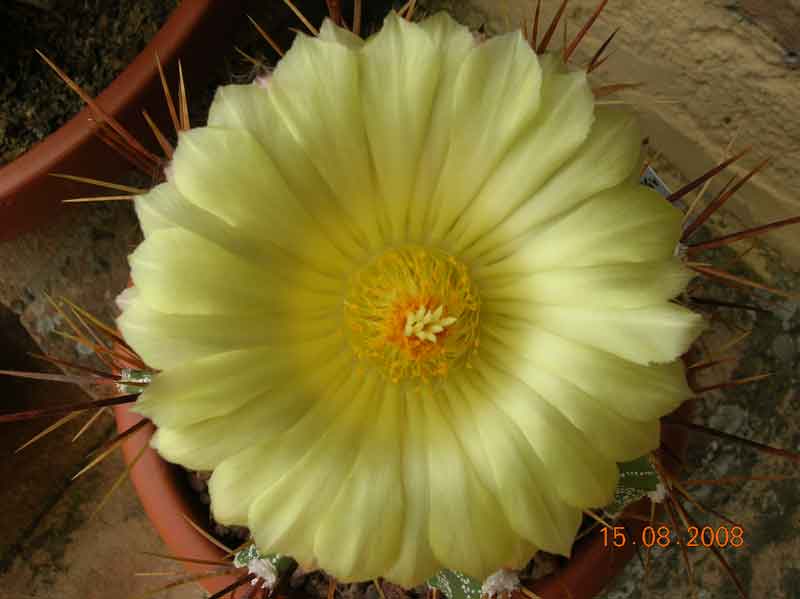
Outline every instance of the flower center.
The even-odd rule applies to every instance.
[[[376,365],[393,382],[417,378],[422,382],[445,376],[450,369],[466,362],[478,343],[479,298],[465,265],[438,249],[409,246],[387,251],[368,263],[353,276],[345,309],[352,347],[358,358]]]

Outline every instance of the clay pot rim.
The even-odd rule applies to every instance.
[[[130,470],[130,477],[149,519],[173,555],[195,559],[219,561],[226,557],[225,551],[200,534],[182,514],[201,526],[204,509],[189,488],[187,479],[180,480],[182,473],[178,466],[167,463],[149,446],[144,449],[135,467]],[[606,547],[599,529],[577,542],[567,565],[560,571],[536,581],[532,590],[544,599],[562,598],[567,588],[574,599],[587,599],[600,593],[634,555],[635,547],[630,543],[621,548]],[[122,445],[125,462],[129,465],[148,442],[156,427],[150,422]],[[670,427],[662,432],[663,443],[667,443],[676,455],[685,455],[687,435],[679,429]],[[117,428],[122,431],[142,420],[142,416],[130,411],[130,405],[114,406]],[[218,592],[235,581],[237,575],[227,574],[221,576],[199,580],[200,584],[211,594]],[[638,519],[623,519],[623,523],[635,538],[646,524]],[[650,500],[644,499],[628,509],[640,515],[649,514]],[[183,565],[193,574],[207,573],[210,567],[187,562]],[[690,412],[690,405],[686,402],[678,411],[682,416]]]
[[[54,180],[49,174],[92,162],[86,151],[93,147],[96,154],[98,141],[95,135],[99,126],[92,119],[92,112],[86,107],[60,127],[32,146],[17,158],[0,168],[0,241],[4,241],[31,230],[53,218],[60,210],[67,188],[63,181]],[[147,45],[134,59],[95,99],[98,106],[111,117],[124,121],[134,115],[141,119],[142,99],[159,79],[154,57],[158,55],[165,69],[174,64],[187,46],[199,46],[198,40],[206,34],[207,27],[203,27],[211,15],[217,18],[223,13],[232,14],[239,1],[213,0],[181,1]],[[120,159],[119,171],[124,164]]]

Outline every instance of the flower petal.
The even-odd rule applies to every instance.
[[[316,222],[314,217],[292,193],[277,167],[254,137],[245,130],[204,127],[181,133],[172,161],[172,179],[178,189],[190,202],[215,215],[235,228],[245,231],[252,237],[260,237],[334,274],[345,272],[351,261],[339,252]]]
[[[311,273],[296,272],[295,280],[290,282],[270,272],[268,263],[259,267],[186,230],[176,228],[155,231],[139,246],[129,258],[132,279],[141,293],[142,300],[149,306],[162,312],[186,314],[250,314],[288,305],[301,306],[310,312],[333,308],[340,299],[342,290],[336,288],[327,280],[328,289],[313,288],[320,280]],[[302,278],[312,279],[302,286]]]
[[[524,382],[482,359],[475,364],[475,372],[481,381],[480,386],[485,395],[491,395],[497,404],[520,429],[543,464],[547,474],[545,479],[565,502],[577,508],[607,505],[612,500],[618,479],[618,470],[615,462],[599,454],[586,439],[585,435]]]
[[[561,336],[615,355],[638,364],[664,363],[673,361],[684,354],[706,326],[702,316],[676,304],[665,303],[661,305],[642,307],[633,309],[564,307],[558,306],[537,306],[528,317],[543,328]]]
[[[484,266],[476,267],[476,276],[522,273],[558,268],[570,268],[614,263],[660,261],[672,258],[681,233],[682,212],[667,202],[656,192],[644,186],[625,183],[597,195],[561,218],[538,227],[515,242],[483,258]]]
[[[273,102],[270,84],[265,88],[254,84],[221,86],[217,90],[209,113],[208,126],[244,130],[252,134],[275,165],[296,197],[316,219],[317,224],[341,251],[355,260],[363,259],[366,245],[363,233],[355,226],[353,216],[344,209],[316,168],[304,149],[294,136]]]
[[[594,119],[594,98],[584,71],[572,71],[566,68],[560,58],[555,55],[546,55],[539,58],[542,70],[541,105],[532,123],[516,141],[508,153],[492,172],[475,199],[465,210],[448,237],[457,249],[467,247],[505,219],[529,198],[574,154],[587,138]]]
[[[340,489],[334,498],[330,497],[331,506],[320,519],[314,542],[314,552],[320,563],[340,581],[357,581],[373,579],[383,576],[398,556],[402,539],[405,512],[402,475],[402,454],[398,449],[398,441],[404,433],[402,424],[405,398],[394,384],[383,385],[374,398],[374,416],[368,427],[361,432],[360,448],[349,476],[340,482]]]
[[[375,422],[380,402],[376,400],[382,382],[369,375],[364,383],[360,381],[353,395],[348,395],[338,417],[328,423],[328,427],[317,441],[309,441],[306,430],[297,432],[297,443],[286,438],[272,450],[269,456],[263,455],[263,469],[278,473],[273,485],[263,480],[262,489],[251,505],[248,516],[249,525],[258,546],[293,556],[305,569],[312,569],[324,562],[329,574],[344,580],[358,580],[365,574],[373,574],[377,565],[385,564],[396,551],[398,523],[402,521],[402,514],[388,510],[386,514],[388,521],[381,523],[386,534],[383,538],[390,545],[383,549],[371,544],[374,562],[352,563],[354,547],[342,539],[330,539],[321,527],[328,514],[337,508],[334,501],[342,487],[364,471],[357,471],[357,460],[366,431]],[[327,559],[336,546],[343,544],[343,549],[352,551],[333,564],[322,561],[317,551],[323,544]],[[356,542],[370,532],[378,537],[378,531],[356,529],[349,534],[358,534]],[[392,503],[390,497],[383,496],[387,508],[402,509],[402,504]],[[364,514],[371,522],[377,513]],[[390,491],[383,485],[383,492]],[[344,515],[336,513],[332,518]],[[237,491],[231,488],[226,493]],[[358,568],[368,567],[369,571]]]
[[[379,216],[375,208],[377,191],[365,128],[360,95],[359,53],[343,44],[330,42],[298,34],[291,48],[278,64],[268,84],[269,94],[275,108],[297,144],[322,178],[341,207],[363,235],[372,251],[379,248],[383,238]]]
[[[387,230],[387,240],[394,242],[405,240],[408,211],[408,199],[412,196],[422,147],[429,124],[442,61],[440,48],[436,46],[427,31],[418,25],[411,23],[391,12],[386,18],[382,29],[365,43],[360,53],[362,106],[366,119],[366,130],[380,194],[376,200],[382,207]]]
[[[440,12],[432,17],[423,21],[420,26],[429,33],[441,56],[441,67],[430,119],[428,123],[426,138],[422,148],[413,195],[410,197],[408,213],[408,241],[422,242],[428,232],[427,220],[430,202],[438,184],[443,166],[447,158],[449,145],[454,132],[453,128],[456,124],[453,117],[454,91],[459,77],[460,67],[470,50],[476,46],[475,38],[467,28],[457,23],[445,12]]]
[[[360,36],[356,35],[350,30],[336,25],[330,18],[326,17],[319,31],[318,38],[324,41],[341,44],[353,50],[358,50],[364,45],[364,41]]]
[[[607,458],[617,462],[629,461],[646,454],[658,447],[660,442],[660,423],[656,419],[644,422],[635,421],[620,415],[598,399],[584,392],[564,378],[550,374],[541,368],[533,367],[529,361],[518,357],[494,341],[488,340],[482,344],[482,351],[487,352],[494,362],[500,364],[512,374],[522,380],[554,408],[561,412],[569,421],[585,435],[590,444]]]
[[[488,252],[501,250],[534,227],[568,212],[595,195],[630,179],[640,162],[641,135],[635,116],[625,112],[612,110],[602,106],[595,109],[595,120],[587,138],[574,156],[548,180],[546,184],[529,198],[516,210],[508,214],[504,221],[493,228],[463,253],[463,259],[473,259],[481,255],[481,262],[487,264],[490,260],[482,255]]]
[[[539,368],[555,376],[562,377],[621,415],[637,421],[652,421],[669,413],[691,396],[685,377],[683,366],[678,362],[647,366],[636,364],[613,355],[569,340],[553,334],[536,325],[517,319],[487,314],[484,319],[482,343],[494,339],[500,342],[516,355],[530,360],[530,368]]]
[[[137,297],[117,320],[117,324],[125,339],[150,367],[164,370],[205,356],[244,348],[268,345],[272,346],[320,339],[339,328],[338,316],[329,313],[315,314],[301,313],[296,314],[216,315],[193,315],[164,313],[148,307],[141,299]]]
[[[518,554],[519,538],[511,529],[497,500],[480,480],[453,431],[453,424],[448,422],[440,404],[443,400],[423,389],[419,401],[423,404],[425,423],[424,441],[427,449],[430,513],[428,522],[431,548],[437,560],[448,568],[459,571],[481,580],[507,563],[513,563]]]
[[[491,278],[479,278],[482,299],[491,303],[518,302],[564,306],[636,308],[664,302],[680,294],[695,275],[676,258],[665,261],[598,265],[589,267],[569,268],[540,271],[531,274],[506,276]]]
[[[446,160],[442,167],[438,185],[431,200],[430,238],[438,240],[443,238],[518,138],[529,126],[538,112],[540,104],[542,72],[536,55],[518,31],[493,38],[472,49],[461,65],[453,91],[452,120],[452,135]]]
[[[253,444],[239,453],[223,461],[214,471],[209,483],[213,515],[219,522],[229,525],[249,525],[258,545],[266,550],[289,554],[306,565],[313,565],[313,539],[322,510],[328,507],[335,488],[347,476],[358,447],[352,440],[358,437],[368,415],[375,387],[375,379],[367,381],[349,368],[330,381],[332,392],[320,397],[318,389],[299,389],[294,392],[314,404],[295,424],[278,435]],[[293,527],[309,527],[296,539],[303,547],[295,547],[295,542],[283,543],[284,535],[292,533]],[[277,490],[284,494],[276,498],[271,494]]]
[[[234,253],[258,260],[267,250],[262,247],[261,239],[257,245],[245,236],[241,230],[234,229],[218,216],[191,203],[180,193],[173,183],[165,182],[154,187],[144,195],[138,196],[135,200],[135,208],[145,239],[154,233],[166,229],[184,229],[190,231],[223,247]]]
[[[166,459],[194,470],[212,470],[225,460],[259,443],[265,443],[277,439],[293,427],[311,408],[320,399],[322,391],[341,379],[341,373],[352,367],[351,359],[347,352],[339,352],[328,356],[320,354],[319,367],[310,373],[300,371],[281,373],[280,379],[268,386],[266,392],[259,388],[254,396],[236,410],[223,415],[191,424],[172,427],[160,425],[150,444]],[[179,398],[162,411],[180,408]],[[147,410],[153,410],[152,403]]]
[[[308,369],[308,365],[324,363],[343,353],[344,341],[338,333],[327,338],[288,346],[262,347],[211,355],[164,371],[156,375],[136,402],[134,410],[152,420],[159,427],[183,427],[205,420],[234,412],[255,397],[280,386],[288,377],[293,379]]]
[[[551,487],[550,478],[544,466],[516,423],[497,407],[493,395],[487,395],[476,380],[474,373],[464,373],[464,376],[453,377],[452,383],[441,386],[447,398],[449,418],[464,450],[482,481],[491,491],[502,505],[505,516],[516,533],[545,551],[568,555],[582,518],[580,510],[566,504]]]
[[[417,394],[407,394],[401,429],[401,439],[395,440],[400,444],[402,456],[403,490],[405,513],[400,549],[397,558],[385,574],[386,578],[405,587],[410,588],[434,575],[442,566],[433,553],[430,543],[428,529],[430,507],[426,435],[427,429],[424,410]]]
[[[172,228],[176,226],[176,222],[180,222],[182,218],[172,219],[163,215],[159,207],[166,203],[170,202],[170,198],[177,198],[179,194],[172,184],[166,183],[162,183],[150,189],[147,193],[137,197],[134,201],[135,211],[139,221],[140,227],[145,238],[158,230]]]
[[[302,285],[301,279],[314,280],[314,288],[329,288],[333,285],[338,285],[339,281],[315,270],[284,251],[269,243],[260,235],[251,236],[245,231],[233,227],[215,215],[194,205],[184,198],[172,183],[163,183],[151,189],[147,194],[136,198],[135,206],[146,238],[163,229],[180,229],[188,231],[213,243],[229,252],[259,267],[268,265],[270,272],[289,281],[295,281]]]

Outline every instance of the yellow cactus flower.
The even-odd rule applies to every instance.
[[[680,234],[681,213],[639,182],[641,136],[632,115],[596,104],[584,71],[571,70],[555,55],[537,56],[518,31],[481,41],[443,13],[415,24],[390,13],[380,31],[365,41],[327,21],[316,38],[300,34],[268,80],[260,83],[219,88],[206,126],[181,133],[167,180],[135,201],[145,240],[130,257],[134,287],[127,292],[119,325],[126,339],[149,365],[160,370],[135,407],[159,426],[153,444],[165,459],[196,470],[213,470],[210,485],[213,515],[224,524],[248,526],[261,550],[291,555],[306,567],[320,567],[343,582],[381,577],[406,586],[416,585],[445,566],[480,579],[504,566],[521,567],[538,548],[568,556],[584,509],[609,503],[618,478],[617,463],[644,455],[659,445],[659,420],[690,395],[679,359],[703,326],[700,317],[672,302],[692,276],[673,254]]]

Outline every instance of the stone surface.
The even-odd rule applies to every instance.
[[[95,448],[107,436],[110,422],[104,419],[89,430],[75,443],[73,438],[89,415],[84,415],[45,437],[22,451],[15,451],[58,418],[3,425],[0,429],[0,479],[7,482],[0,487],[0,532],[0,569],[7,566],[27,534],[34,529],[43,513],[57,501],[89,451]],[[18,411],[86,401],[90,399],[81,389],[58,382],[25,379],[0,375],[0,394],[3,411]],[[48,368],[46,363],[32,358],[29,353],[41,351],[20,324],[16,315],[0,305],[0,368],[39,372],[58,372],[54,367]]]
[[[164,553],[164,548],[143,512],[131,484],[127,481],[115,492],[97,515],[91,514],[125,467],[117,453],[71,485],[52,510],[43,518],[22,548],[8,571],[0,577],[0,599],[98,599],[142,597],[148,591],[184,576],[178,563],[147,555],[143,552]],[[198,599],[207,596],[193,583],[163,592],[157,596],[162,599]],[[179,576],[166,576],[162,573],[175,573]]]

